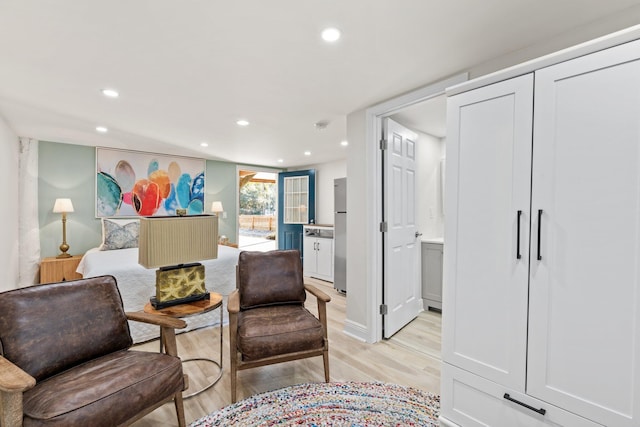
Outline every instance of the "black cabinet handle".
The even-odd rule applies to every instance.
[[[542,415],[546,415],[546,410],[542,408],[538,409],[531,406],[525,403],[519,401],[513,398],[507,393],[505,393],[503,397],[507,400],[522,406],[533,411]]]
[[[541,221],[543,210],[539,208],[538,213],[538,221],[537,238],[538,242],[537,255],[537,260],[542,260],[541,253]]]
[[[522,213],[522,211],[518,209],[517,214],[517,241],[516,246],[517,244],[517,250],[516,257],[517,259],[521,259],[520,246],[520,221]]]

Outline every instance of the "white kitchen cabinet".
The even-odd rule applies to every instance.
[[[553,426],[596,425],[635,427],[640,426],[640,268],[640,41],[633,41],[542,68],[528,74],[452,96],[448,100],[447,207],[443,311],[443,358],[442,425],[518,425]],[[518,422],[523,413],[527,421]]]
[[[333,282],[333,264],[334,258],[333,254],[334,250],[333,227],[325,226],[304,226],[303,249],[303,272],[305,276],[312,277],[331,282]]]
[[[443,243],[434,240],[428,241],[422,240],[421,263],[422,297],[425,310],[432,308],[442,310],[442,279],[443,257]]]

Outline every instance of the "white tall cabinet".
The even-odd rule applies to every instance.
[[[448,101],[447,192],[444,273],[443,318],[442,424],[448,426],[593,426],[640,427],[640,41],[633,41],[527,72],[522,75],[451,96]]]

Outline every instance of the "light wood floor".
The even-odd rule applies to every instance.
[[[331,381],[380,381],[414,387],[438,394],[440,387],[440,340],[441,318],[439,313],[429,311],[421,313],[419,317],[396,334],[392,339],[373,344],[366,344],[343,333],[346,307],[346,298],[334,290],[330,283],[312,279],[307,280],[331,295],[332,300],[327,307]],[[323,381],[322,357],[307,359],[238,372],[238,401],[254,394],[302,383]],[[224,327],[223,376],[217,384],[201,394],[185,400],[185,410],[187,424],[207,414],[230,404],[230,391],[228,329]],[[179,355],[184,359],[194,357],[219,358],[219,327],[210,327],[177,335]],[[190,362],[184,365],[184,370],[189,376],[190,390],[199,389],[207,378],[215,377],[218,369],[211,364],[200,362]],[[133,425],[137,427],[150,426],[171,426],[176,424],[174,407],[172,403],[159,408]],[[157,351],[158,341],[152,341],[135,347],[136,349]],[[309,296],[307,306],[315,313],[316,303],[315,298]]]

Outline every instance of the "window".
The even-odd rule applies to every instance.
[[[309,190],[309,176],[298,176],[296,177],[284,177],[284,224],[308,224]]]

